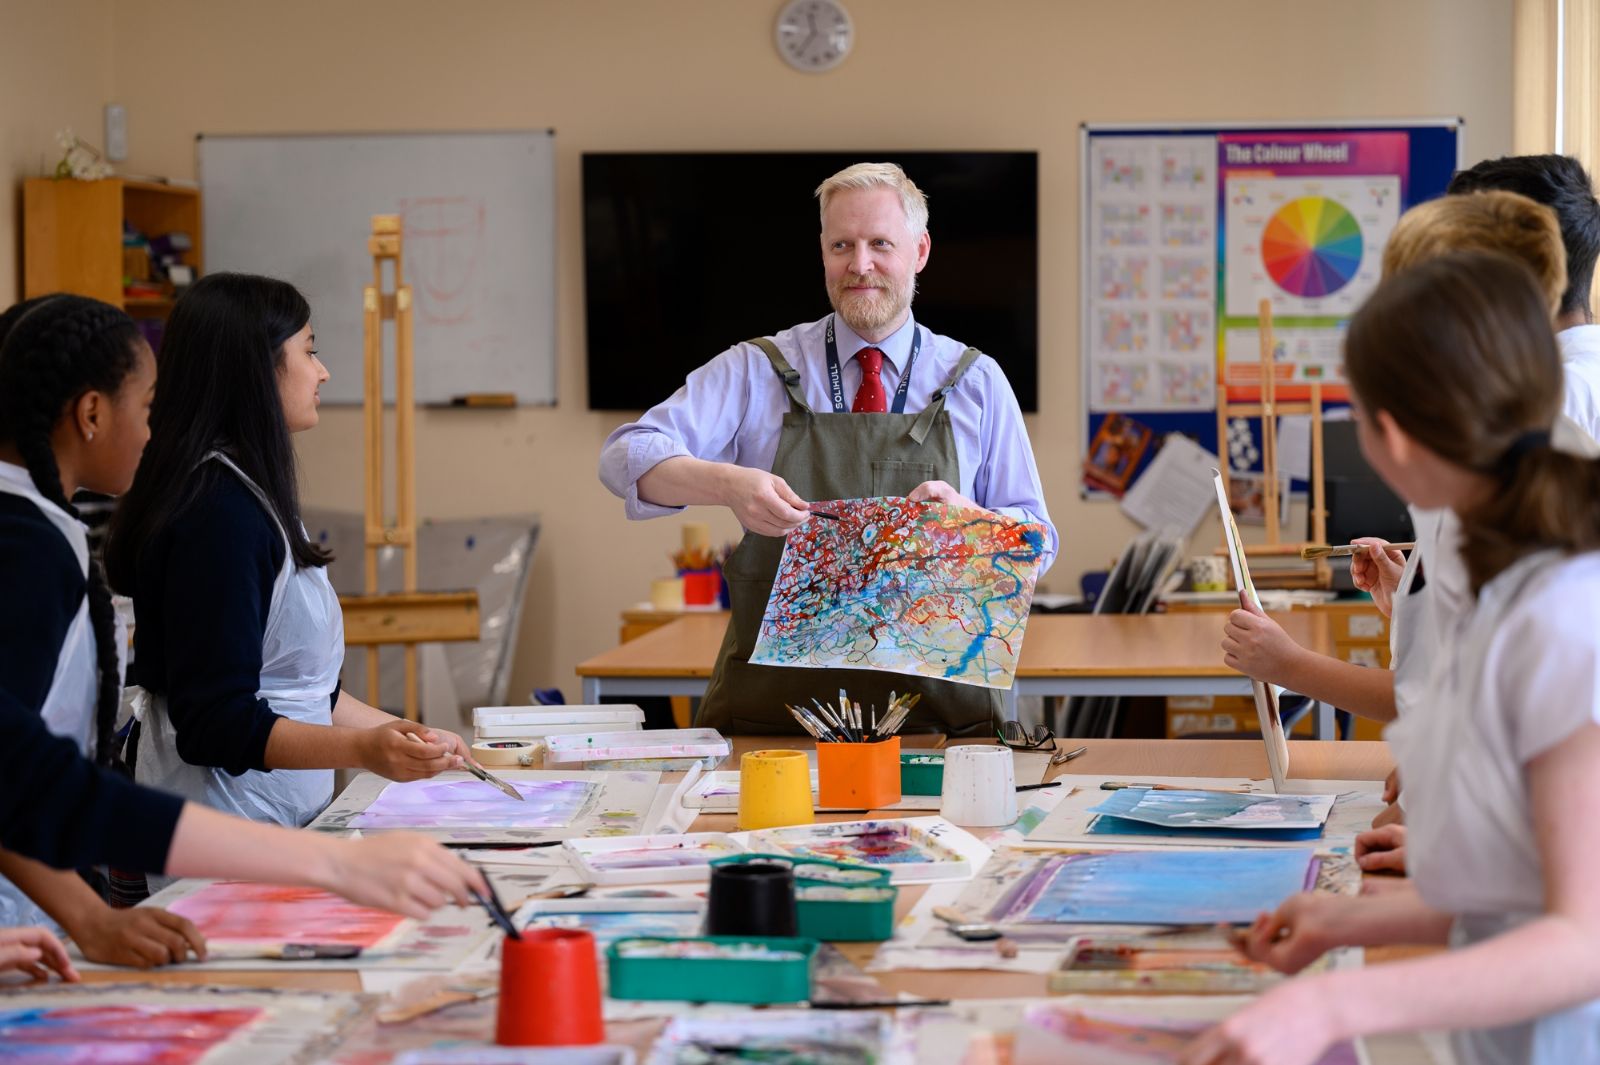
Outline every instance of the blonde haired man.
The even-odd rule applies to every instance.
[[[833,699],[841,687],[863,703],[886,705],[890,688],[927,692],[925,721],[953,735],[987,734],[1000,707],[997,693],[977,687],[869,671],[778,669],[748,664],[786,533],[810,518],[809,500],[892,495],[980,507],[1047,527],[1046,567],[1058,547],[1017,400],[995,360],[915,322],[910,312],[918,274],[927,266],[931,250],[926,197],[897,165],[862,162],[833,175],[819,186],[822,264],[833,315],[731,347],[692,373],[676,394],[610,435],[600,457],[600,479],[625,502],[628,518],[642,519],[676,513],[689,504],[723,505],[731,509],[747,533],[725,570],[734,614],[696,724],[731,732],[772,734],[798,731],[783,704]]]

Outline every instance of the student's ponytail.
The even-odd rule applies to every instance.
[[[1352,319],[1345,339],[1346,374],[1367,417],[1384,410],[1406,435],[1451,463],[1479,474],[1492,487],[1480,502],[1462,514],[1462,556],[1475,591],[1525,555],[1553,547],[1570,553],[1600,548],[1600,464],[1556,449],[1550,435],[1561,406],[1563,372],[1546,301],[1530,271],[1515,260],[1492,253],[1462,252],[1431,259],[1387,278]]]
[[[77,513],[63,492],[60,471],[50,440],[55,426],[76,399],[91,389],[114,394],[136,363],[140,334],[134,322],[123,312],[107,304],[81,296],[55,295],[26,302],[0,316],[0,442],[11,442],[19,451],[38,493],[71,515]],[[89,615],[96,641],[99,679],[95,724],[96,756],[103,764],[111,760],[121,687],[113,604],[99,561],[90,557],[87,594]]]

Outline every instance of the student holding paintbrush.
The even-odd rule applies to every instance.
[[[1600,1062],[1600,854],[1593,811],[1600,808],[1600,459],[1575,456],[1551,446],[1562,395],[1561,364],[1546,301],[1527,269],[1503,255],[1460,252],[1386,278],[1349,324],[1345,354],[1363,452],[1384,481],[1413,506],[1449,509],[1460,523],[1460,557],[1469,599],[1437,654],[1430,686],[1420,686],[1387,734],[1408,789],[1408,883],[1377,896],[1298,895],[1256,922],[1243,939],[1248,956],[1294,973],[1330,949],[1342,945],[1433,944],[1452,948],[1419,959],[1308,976],[1280,985],[1194,1041],[1183,1065],[1311,1065],[1332,1042],[1391,1031],[1449,1029],[1461,1065]]]
[[[1392,672],[1362,667],[1301,648],[1274,621],[1247,605],[1229,615],[1222,645],[1226,664],[1258,680],[1274,683],[1366,717],[1388,722],[1431,687],[1430,664],[1439,659],[1452,622],[1469,604],[1471,595],[1458,552],[1459,524],[1448,510],[1410,507],[1419,545],[1407,558],[1379,540],[1361,540],[1368,550],[1352,559],[1351,574],[1358,588],[1370,592],[1379,611],[1392,616]],[[1567,289],[1566,255],[1557,223],[1549,211],[1525,197],[1506,191],[1445,196],[1413,208],[1402,217],[1383,253],[1383,273],[1388,277],[1451,251],[1477,250],[1502,252],[1526,266],[1538,280],[1554,321]],[[1383,823],[1397,818],[1395,808],[1357,841],[1357,855],[1364,869],[1403,871],[1403,829]],[[1552,435],[1553,445],[1583,456],[1600,452],[1582,429],[1563,416],[1556,418]],[[1398,787],[1392,780],[1386,797],[1392,802]]]
[[[112,306],[79,296],[59,295],[30,300],[0,315],[0,605],[0,796],[0,870],[0,923],[39,924],[24,895],[67,928],[90,959],[145,967],[204,953],[204,943],[190,922],[156,909],[112,910],[71,870],[104,864],[142,871],[294,883],[336,891],[358,902],[421,917],[451,898],[465,904],[482,877],[438,845],[417,837],[349,841],[246,822],[144,787],[94,761],[110,762],[121,683],[110,599],[69,498],[81,487],[115,495],[127,490],[148,438],[148,417],[157,376],[155,359],[129,316]],[[48,931],[22,930],[0,933],[0,964],[38,973],[40,965],[73,979],[72,967]]]

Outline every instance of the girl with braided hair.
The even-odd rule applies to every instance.
[[[316,356],[308,303],[291,284],[263,277],[217,272],[195,283],[177,302],[163,335],[160,391],[151,414],[151,436],[144,462],[112,521],[105,554],[112,583],[134,599],[136,616],[134,680],[144,691],[135,779],[244,817],[296,827],[308,823],[331,801],[335,768],[362,768],[396,780],[414,780],[459,766],[469,750],[457,735],[400,719],[367,705],[339,687],[345,645],[341,609],[325,571],[330,555],[309,540],[301,522],[291,435],[318,424],[318,387],[329,375]]]
[[[483,886],[475,873],[440,848],[417,837],[365,846],[241,822],[137,785],[89,760],[110,757],[120,690],[119,641],[106,585],[89,558],[85,533],[68,500],[80,487],[114,495],[127,491],[145,447],[156,376],[156,361],[131,320],[116,308],[82,296],[58,295],[29,301],[0,316],[0,604],[0,712],[0,869],[58,918],[93,960],[148,966],[204,952],[204,942],[189,922],[157,910],[110,912],[74,874],[53,872],[105,862],[143,871],[281,881],[321,886],[362,902],[423,916],[448,897],[467,903],[469,888]],[[62,955],[36,938],[0,954],[72,974]],[[13,893],[0,925],[27,917]]]

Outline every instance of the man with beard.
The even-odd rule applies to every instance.
[[[860,162],[820,184],[822,263],[834,315],[731,347],[692,373],[676,394],[610,435],[600,457],[600,477],[634,520],[666,515],[696,503],[728,506],[747,533],[725,568],[733,616],[695,725],[736,733],[792,733],[798,730],[784,703],[832,702],[842,687],[858,702],[887,706],[890,689],[925,693],[916,717],[953,735],[989,734],[1000,709],[999,693],[987,688],[872,671],[777,669],[748,663],[787,533],[811,518],[811,500],[888,496],[979,507],[1046,527],[1045,568],[1058,548],[1020,410],[1010,385],[995,360],[913,321],[910,311],[917,274],[927,265],[931,248],[926,197],[896,164]]]

